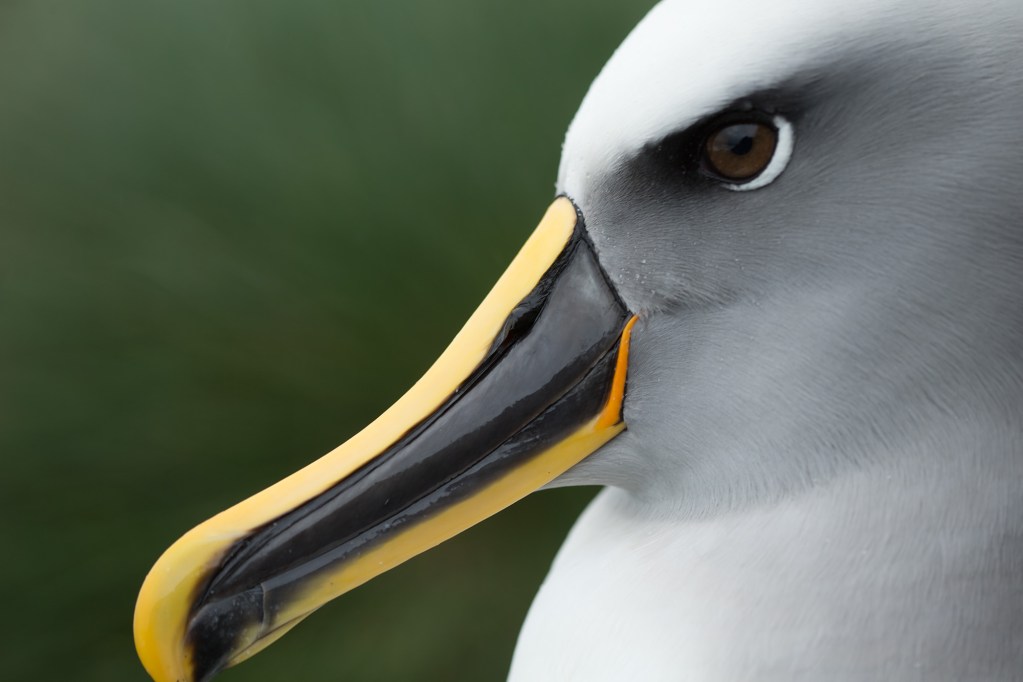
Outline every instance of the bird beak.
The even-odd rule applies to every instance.
[[[134,623],[135,644],[145,668],[157,682],[201,682],[263,649],[321,605],[472,526],[546,484],[624,430],[622,411],[632,315],[625,307],[601,267],[576,207],[565,197],[556,200],[506,272],[440,358],[404,396],[360,433],[314,463],[192,529],[162,555],[146,578],[137,601]]]

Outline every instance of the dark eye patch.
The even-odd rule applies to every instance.
[[[780,137],[775,120],[779,116],[798,130],[808,112],[819,106],[828,92],[815,70],[804,74],[797,74],[786,84],[758,91],[734,100],[717,111],[644,147],[618,171],[641,181],[648,189],[669,196],[683,189],[688,192],[710,191],[725,187],[733,189],[746,183],[753,183],[767,165],[756,173],[750,171],[758,166],[751,157],[746,167],[725,163],[725,157],[708,155],[708,144],[716,134],[736,125],[763,125],[759,140],[755,134],[744,143],[745,133],[730,146],[738,156],[745,157],[756,152],[768,161],[779,148]],[[728,131],[728,136],[718,140],[729,140],[731,136],[756,130],[739,128]]]
[[[696,184],[733,185],[753,180],[767,168],[777,148],[778,130],[774,123],[773,106],[771,111],[743,101],[666,137],[655,145],[647,147],[643,154],[659,171]]]

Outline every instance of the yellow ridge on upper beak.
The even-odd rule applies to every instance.
[[[572,240],[577,220],[576,207],[565,197],[556,200],[504,274],[442,355],[415,385],[377,419],[339,447],[290,476],[195,527],[166,550],[147,575],[135,606],[134,631],[138,654],[147,671],[158,682],[192,682],[196,673],[194,643],[186,641],[196,605],[213,575],[240,541],[331,488],[371,462],[444,405],[483,362],[516,307],[531,293]],[[320,605],[454,535],[549,482],[623,430],[621,411],[632,318],[621,332],[612,381],[604,408],[579,428],[542,453],[522,463],[469,496],[400,531],[337,568],[304,583],[260,625],[250,625],[238,637],[224,665],[233,665],[265,647]]]

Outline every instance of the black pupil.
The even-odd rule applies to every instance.
[[[754,146],[757,127],[755,124],[740,124],[727,127],[727,128],[721,132],[725,135],[724,146],[733,154],[737,156],[743,156],[751,152]]]

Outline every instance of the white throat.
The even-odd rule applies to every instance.
[[[510,680],[685,680],[690,682],[908,679],[1009,680],[1017,673],[1021,648],[1006,646],[1005,639],[1020,636],[1020,598],[1013,560],[1020,552],[1018,518],[1023,518],[1022,479],[1008,467],[977,466],[979,460],[965,456],[961,472],[954,460],[920,453],[911,466],[862,469],[780,502],[700,519],[684,519],[671,504],[642,501],[616,488],[604,491],[573,530],[532,607],[516,651]],[[1023,454],[1023,442],[1002,444]]]

